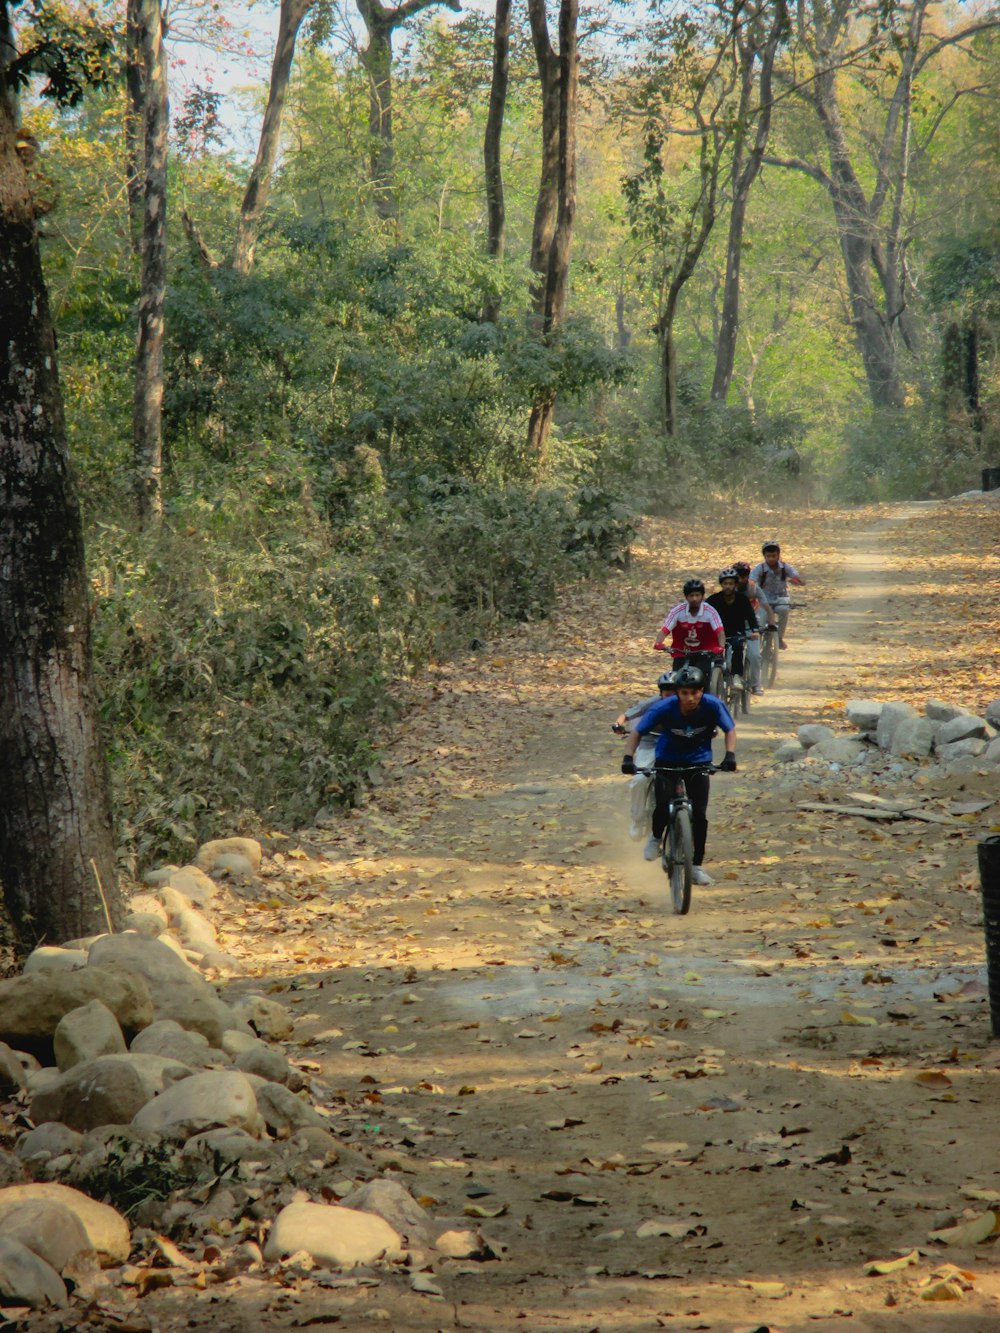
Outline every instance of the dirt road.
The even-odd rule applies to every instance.
[[[192,1312],[192,1327],[293,1327],[325,1320],[343,1328],[514,1330],[804,1330],[828,1324],[866,1333],[890,1330],[1000,1331],[995,1239],[948,1249],[928,1233],[1000,1205],[998,1050],[988,1039],[974,845],[1000,807],[944,823],[871,824],[798,807],[859,789],[859,779],[816,762],[793,775],[770,764],[773,748],[803,721],[840,720],[845,697],[947,697],[978,707],[1000,692],[989,628],[966,624],[967,660],[930,679],[941,646],[922,634],[930,587],[959,602],[996,535],[996,511],[968,506],[770,517],[771,530],[719,519],[727,540],[651,521],[633,568],[605,585],[570,592],[559,615],[413,682],[384,785],[365,809],[283,846],[270,868],[281,906],[262,904],[228,936],[294,1007],[303,1051],[332,1090],[333,1127],[408,1187],[441,1226],[479,1226],[495,1260],[438,1262],[434,1277],[444,1298],[417,1294],[393,1271],[330,1291],[309,1282],[243,1292]],[[708,576],[776,532],[809,579],[808,606],[795,615],[778,685],[739,727],[739,773],[714,779],[707,867],[715,878],[684,919],[671,915],[663,873],[627,839],[626,794],[610,720],[624,704],[648,694],[661,663],[649,645],[685,574]],[[862,790],[906,787],[946,813],[953,798],[982,792],[984,779],[942,780],[927,769],[860,779]],[[865,1263],[912,1254],[908,1267],[867,1277]]]

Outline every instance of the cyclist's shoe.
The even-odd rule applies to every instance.
[[[648,861],[655,861],[659,855],[659,841],[655,836],[651,834],[644,845],[643,852],[644,859]]]
[[[699,886],[708,886],[712,885],[713,881],[710,875],[700,866],[694,866],[692,869],[692,879],[693,883]]]
[[[738,691],[744,690],[744,680],[739,674],[733,676],[733,687]]]
[[[787,642],[783,639],[779,639],[779,649],[787,649]]]

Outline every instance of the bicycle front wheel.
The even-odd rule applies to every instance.
[[[687,914],[690,906],[693,869],[693,838],[690,811],[683,807],[677,810],[671,822],[669,833],[670,871],[671,895],[674,912],[680,915]]]
[[[716,665],[712,667],[709,680],[708,692],[716,696],[721,698],[724,686],[724,676],[723,667]]]

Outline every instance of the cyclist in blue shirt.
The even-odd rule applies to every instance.
[[[725,755],[719,771],[736,772],[736,734],[734,721],[724,703],[714,695],[704,693],[705,677],[699,668],[687,666],[674,674],[675,697],[656,702],[634,726],[629,736],[621,767],[624,774],[635,774],[634,756],[644,734],[655,729],[661,733],[655,750],[655,763],[677,767],[711,764],[712,758],[712,739],[721,728],[725,739]],[[684,778],[686,791],[691,804],[694,848],[694,884],[709,885],[713,881],[702,868],[708,830],[707,811],[711,781],[707,772],[695,771]],[[673,776],[656,774],[656,803],[652,821],[652,834],[644,849],[645,859],[654,860],[666,824],[673,783]]]

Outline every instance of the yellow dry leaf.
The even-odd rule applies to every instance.
[[[790,1293],[784,1282],[774,1281],[745,1281],[740,1284],[759,1296],[770,1299],[778,1299]]]
[[[928,1233],[928,1238],[949,1245],[971,1246],[979,1243],[991,1235],[997,1224],[997,1214],[990,1210],[978,1216],[957,1225]]]
[[[955,1279],[934,1282],[930,1285],[922,1289],[919,1293],[921,1299],[931,1301],[946,1301],[961,1300],[963,1294],[961,1288]]]
[[[919,1262],[919,1253],[917,1249],[913,1249],[907,1254],[895,1259],[870,1261],[864,1266],[864,1274],[869,1275],[883,1275],[895,1272]]]
[[[853,1026],[877,1026],[877,1020],[873,1017],[866,1015],[858,1015],[846,1010],[841,1012],[839,1021],[844,1025]]]

